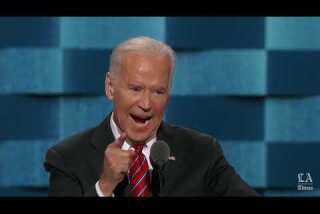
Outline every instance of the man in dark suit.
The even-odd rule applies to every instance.
[[[160,196],[258,196],[256,192],[246,184],[229,164],[224,157],[220,146],[215,138],[186,128],[171,126],[162,120],[169,97],[175,62],[175,55],[173,50],[165,44],[147,37],[138,37],[126,41],[119,45],[112,53],[110,67],[105,80],[105,94],[113,103],[113,110],[100,125],[73,136],[56,145],[48,150],[45,163],[45,167],[50,174],[49,196],[131,196],[135,197]],[[162,168],[158,169],[150,159],[150,147],[159,140],[163,140],[170,146],[170,158]]]

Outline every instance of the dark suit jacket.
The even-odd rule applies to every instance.
[[[159,196],[255,196],[258,194],[247,185],[227,162],[224,157],[221,147],[213,137],[195,131],[190,129],[172,126],[162,122],[157,134],[157,140],[163,140],[168,143],[171,150],[171,154],[177,160],[169,160],[162,171],[163,181]],[[49,196],[97,196],[95,188],[95,184],[98,180],[102,171],[104,152],[108,144],[115,140],[110,127],[110,114],[100,125],[73,136],[54,146],[48,150],[45,162],[45,168],[50,174]],[[126,177],[122,182],[119,183],[114,192],[115,196],[128,196],[128,181]]]

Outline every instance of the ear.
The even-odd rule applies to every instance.
[[[114,85],[113,81],[114,81],[111,76],[111,73],[109,72],[108,71],[106,76],[105,83],[105,92],[106,96],[109,100],[113,100],[114,94]]]

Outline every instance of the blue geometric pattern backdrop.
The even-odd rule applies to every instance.
[[[112,108],[112,104],[104,97],[104,77],[108,66],[111,49],[121,42],[131,37],[144,35],[166,42],[177,51],[177,64],[172,93],[164,120],[174,124],[189,127],[216,136],[222,145],[226,158],[249,184],[266,196],[320,196],[320,63],[320,18],[306,17],[96,17],[0,17],[0,196],[20,196],[47,195],[48,176],[43,167],[43,162],[47,148],[64,138],[99,123]],[[308,185],[313,186],[313,191],[300,191],[298,177],[305,179],[306,175],[310,176]]]

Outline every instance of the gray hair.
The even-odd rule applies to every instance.
[[[113,77],[115,73],[119,68],[122,59],[123,53],[130,52],[135,52],[150,53],[159,55],[168,56],[170,59],[171,64],[170,81],[170,85],[173,78],[173,76],[175,65],[176,57],[175,53],[172,48],[165,44],[149,37],[137,37],[129,39],[123,42],[117,47],[113,50],[111,55],[109,71],[110,71]]]

